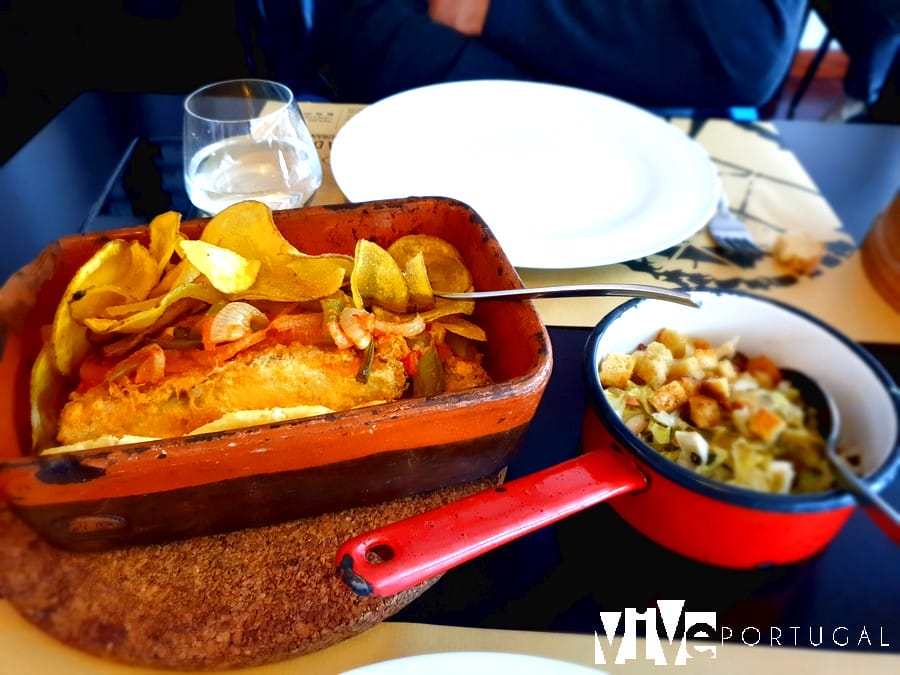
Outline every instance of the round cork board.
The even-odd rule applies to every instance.
[[[94,655],[131,665],[188,670],[213,670],[261,665],[317,651],[366,630],[399,611],[423,593],[435,580],[384,599],[358,597],[334,575],[334,557],[340,544],[352,536],[497,485],[495,478],[372,506],[337,512],[277,525],[165,544],[94,553],[65,552],[47,543],[4,506],[0,504],[0,592],[27,621],[63,642]]]

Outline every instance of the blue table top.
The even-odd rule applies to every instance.
[[[726,570],[690,561],[662,548],[627,526],[608,505],[597,506],[515,541],[445,574],[432,589],[393,618],[445,625],[591,633],[601,630],[599,611],[644,610],[660,599],[684,599],[688,610],[717,612],[719,625],[732,628],[736,636],[746,629],[757,629],[765,645],[776,627],[784,645],[900,652],[900,551],[861,512],[855,513],[837,537],[820,555],[796,565],[753,571]],[[181,97],[168,95],[89,94],[77,99],[2,167],[0,186],[5,212],[2,221],[4,242],[3,279],[33,258],[46,244],[65,234],[148,222],[150,217],[170,207],[192,216],[181,186]],[[877,213],[889,202],[900,184],[900,128],[874,125],[830,125],[807,122],[774,122],[784,142],[800,160],[851,234],[860,242]],[[508,469],[511,479],[577,456],[586,397],[581,378],[582,351],[589,330],[553,327],[554,370],[548,388],[520,451]],[[873,351],[900,382],[900,346],[867,345]],[[900,484],[893,485],[884,496],[900,505]]]

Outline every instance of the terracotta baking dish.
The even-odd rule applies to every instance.
[[[39,457],[30,457],[29,372],[41,344],[41,328],[48,323],[69,278],[109,237],[146,238],[144,227],[65,238],[55,243],[3,287],[0,305],[3,338],[0,370],[0,495],[21,518],[54,544],[72,550],[96,550],[189,537],[283,521],[378,502],[474,480],[502,470],[514,454],[547,385],[552,359],[548,335],[530,301],[480,303],[473,318],[488,334],[484,363],[495,384],[461,393],[439,395],[240,430]],[[461,250],[478,290],[522,287],[521,280],[482,219],[462,202],[441,198],[411,198],[327,207],[315,207],[275,212],[275,222],[289,241],[305,253],[352,253],[357,239],[371,239],[384,246],[409,232],[441,236]],[[205,221],[184,222],[183,229],[195,237]]]

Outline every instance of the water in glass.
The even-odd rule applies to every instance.
[[[202,212],[212,215],[239,201],[254,199],[264,202],[273,209],[293,208],[307,204],[322,183],[322,168],[314,145],[290,90],[280,84],[257,80],[221,82],[206,87],[186,98],[184,136],[185,186],[191,202]]]

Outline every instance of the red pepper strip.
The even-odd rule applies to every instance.
[[[416,350],[412,350],[401,359],[406,373],[409,377],[418,377],[419,372],[418,369],[418,362],[421,354]]]
[[[137,370],[138,367],[146,357],[148,353],[150,345],[146,345],[127,357],[121,360],[112,367],[107,374],[106,381],[114,381]]]
[[[445,362],[453,356],[453,352],[451,348],[444,342],[439,342],[434,345],[440,358],[442,362]]]
[[[213,318],[213,316],[207,316],[201,321],[200,330],[202,345],[204,350],[210,350],[214,349],[216,345],[211,340],[210,334]]]
[[[257,331],[249,334],[237,340],[212,350],[218,359],[219,364],[232,358],[242,351],[262,341],[266,336],[266,331]]]
[[[208,370],[218,366],[232,358],[242,351],[260,342],[266,338],[266,331],[258,331],[249,334],[239,339],[211,350],[166,350],[166,374],[180,373],[199,368]]]
[[[270,337],[282,343],[299,342],[306,344],[318,344],[325,341],[322,313],[305,313],[281,315],[273,319],[266,329],[250,333],[237,340],[217,346],[211,344],[208,339],[211,316],[203,321],[204,348],[200,349],[164,349],[156,343],[146,345],[126,358],[116,361],[101,361],[94,357],[89,357],[82,363],[79,371],[80,381],[78,391],[83,392],[105,381],[112,381],[135,371],[135,382],[140,383],[158,382],[167,374],[181,373],[197,369],[211,369],[229,360],[242,351]]]
[[[108,374],[115,364],[108,361],[101,361],[94,356],[90,356],[82,362],[79,368],[79,375],[80,381],[77,390],[79,393],[83,393],[95,386],[102,383],[106,380]]]

